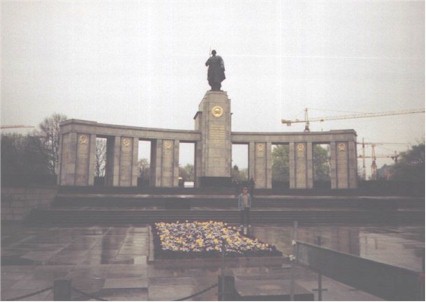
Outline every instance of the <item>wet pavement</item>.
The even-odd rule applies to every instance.
[[[146,262],[149,255],[148,225],[105,227],[101,226],[83,227],[27,227],[15,224],[2,224],[2,237],[1,296],[3,300],[25,295],[52,286],[55,279],[70,279],[74,288],[107,300],[174,300],[191,295],[216,283],[220,274],[220,268],[209,265],[194,268],[170,267],[160,267]],[[424,225],[396,226],[371,225],[367,226],[347,225],[299,225],[296,239],[314,244],[320,235],[323,246],[343,252],[421,272],[424,253]],[[288,280],[291,274],[295,275],[297,285],[309,291],[317,288],[317,274],[299,267],[292,272],[288,265],[273,267],[259,265],[254,267],[242,266],[228,269],[240,280],[251,279],[242,284],[242,289],[259,279],[272,281],[256,285],[272,289],[276,286],[277,279]],[[254,225],[253,230],[254,236],[265,242],[276,245],[284,254],[291,254],[292,226],[272,225]],[[328,289],[323,294],[323,300],[380,300],[380,299],[330,279],[323,277],[323,287]],[[218,300],[216,287],[193,299],[196,300]],[[31,297],[26,300],[53,300],[53,291],[47,291]],[[89,299],[74,291],[73,300]]]

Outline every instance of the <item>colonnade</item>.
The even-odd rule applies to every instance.
[[[190,142],[195,144],[195,161],[196,181],[194,185],[198,186],[203,157],[201,153],[202,130],[176,130],[121,126],[78,120],[67,120],[61,124],[60,162],[59,169],[59,184],[67,186],[94,186],[94,180],[96,160],[96,137],[107,138],[107,151],[105,185],[109,186],[128,187],[136,186],[139,174],[138,163],[138,154],[139,140],[147,140],[151,141],[150,185],[154,187],[177,187],[179,174],[179,148],[180,142]],[[230,137],[231,144],[248,144],[249,176],[255,179],[257,188],[272,188],[272,144],[287,144],[289,149],[289,170],[290,188],[301,189],[313,188],[314,182],[313,151],[315,144],[330,144],[330,172],[331,188],[336,189],[357,188],[357,168],[356,135],[355,130],[339,130],[335,131],[292,133],[231,132]]]

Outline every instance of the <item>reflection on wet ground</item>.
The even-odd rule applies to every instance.
[[[411,270],[418,271],[422,270],[422,257],[424,254],[424,248],[425,230],[424,226],[392,226],[378,225],[362,226],[352,225],[348,226],[342,225],[299,225],[297,229],[297,239],[304,242],[316,244],[319,236],[321,238],[322,246],[342,252],[385,263],[406,268]],[[259,226],[254,229],[254,235],[270,243],[275,245],[286,254],[291,254],[291,246],[287,243],[291,242],[291,238],[293,233],[293,226],[264,225],[266,226]]]
[[[217,282],[220,269],[209,266],[197,268],[159,268],[146,262],[149,252],[148,229],[147,225],[107,227],[96,226],[88,227],[47,227],[31,228],[20,225],[2,224],[2,245],[1,296],[3,300],[19,296],[52,286],[53,280],[61,278],[71,279],[74,287],[89,293],[95,293],[100,297],[110,300],[171,300],[190,295]],[[297,240],[314,243],[320,235],[324,247],[417,271],[422,270],[422,257],[424,253],[424,226],[384,226],[303,225],[299,225],[297,232]],[[253,230],[254,236],[265,242],[273,244],[285,254],[291,254],[292,226],[272,225],[254,225]],[[322,296],[328,300],[376,300],[377,298],[324,277],[324,284],[329,290]],[[240,267],[234,269],[234,274],[250,275],[269,274],[287,276],[286,268],[257,267]],[[298,284],[310,290],[316,288],[316,275],[306,270],[297,270]],[[217,300],[217,289],[212,289],[199,297],[200,300]],[[35,300],[53,300],[53,292],[45,292],[28,299]]]

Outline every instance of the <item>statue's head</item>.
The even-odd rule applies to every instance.
[[[212,52],[211,52],[214,57],[216,54],[216,50],[212,50]]]

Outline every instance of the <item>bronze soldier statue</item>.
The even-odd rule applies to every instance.
[[[221,82],[226,78],[225,75],[225,70],[224,63],[223,59],[219,56],[216,56],[216,51],[212,50],[211,54],[213,55],[209,58],[205,64],[207,66],[209,66],[208,71],[208,80],[210,87],[211,85],[211,90],[215,91],[219,91],[221,87]]]

